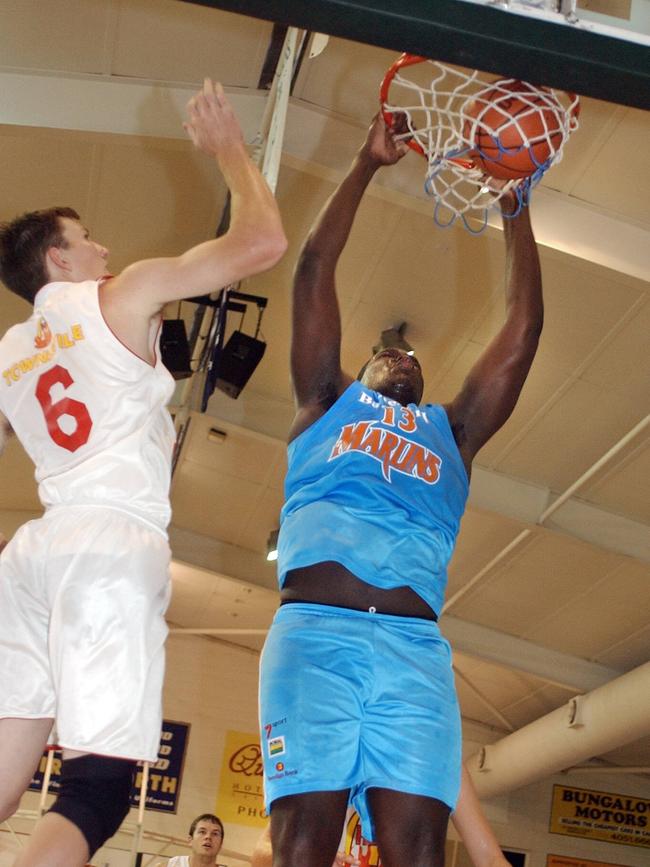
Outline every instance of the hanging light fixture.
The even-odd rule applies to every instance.
[[[411,345],[406,341],[403,335],[406,328],[406,323],[404,322],[398,326],[382,331],[378,343],[372,347],[373,355],[384,349],[391,348],[397,348],[405,352],[409,355],[413,355],[415,351]]]

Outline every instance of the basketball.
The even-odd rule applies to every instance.
[[[475,96],[463,111],[465,118],[463,136],[473,149],[469,154],[476,164],[492,177],[505,180],[526,178],[533,174],[560,150],[563,138],[562,123],[562,108],[552,91],[534,87],[522,81],[500,80]]]

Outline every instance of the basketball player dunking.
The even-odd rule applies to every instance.
[[[291,365],[298,410],[290,432],[289,461],[278,558],[282,603],[267,639],[261,666],[260,706],[267,806],[270,810],[275,867],[331,867],[349,799],[361,816],[364,836],[377,842],[384,867],[439,867],[443,864],[445,830],[460,788],[461,732],[449,647],[435,623],[443,601],[447,567],[466,502],[471,464],[476,453],[511,415],[535,354],[543,318],[540,267],[527,209],[503,223],[507,256],[506,318],[501,329],[472,368],[459,394],[446,406],[422,404],[423,379],[419,361],[396,349],[384,349],[367,362],[359,382],[341,370],[340,356],[341,327],[335,288],[335,269],[366,187],[380,167],[396,164],[408,148],[377,117],[347,175],[324,208],[304,244],[295,273]],[[514,198],[503,207],[514,213]]]
[[[36,767],[54,723],[63,755],[61,790],[52,808],[40,821],[16,864],[25,867],[78,867],[116,831],[127,812],[135,760],[156,761],[159,746],[169,555],[166,528],[170,515],[168,490],[174,430],[166,405],[175,386],[159,357],[157,342],[162,308],[167,302],[206,293],[274,265],[287,245],[275,202],[263,178],[248,157],[238,123],[220,85],[208,81],[188,105],[187,131],[196,148],[215,158],[232,193],[230,231],[177,257],[139,261],[115,277],[107,276],[107,249],[91,240],[74,210],[61,208],[27,214],[0,228],[0,275],[7,286],[35,306],[31,318],[9,330],[0,343],[0,428],[4,436],[11,426],[34,462],[45,516],[22,527],[2,553],[0,564],[0,822],[12,814]]]

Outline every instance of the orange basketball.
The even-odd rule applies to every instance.
[[[492,177],[505,180],[525,178],[531,175],[560,149],[563,137],[562,126],[562,108],[552,91],[542,88],[535,88],[523,81],[499,80],[475,96],[473,101],[464,109],[465,119],[463,133],[465,140],[471,143],[472,150],[467,156]]]

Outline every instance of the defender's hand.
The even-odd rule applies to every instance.
[[[188,121],[182,124],[196,147],[209,155],[217,157],[231,146],[245,148],[242,132],[238,121],[220,83],[213,83],[211,79],[206,78],[202,89],[188,101],[187,108]]]
[[[406,122],[406,116],[402,113],[395,113],[393,127],[389,129],[380,112],[375,117],[369,129],[366,141],[361,152],[373,164],[379,166],[392,165],[396,163],[408,153],[409,148],[406,142],[397,137],[409,131]]]

